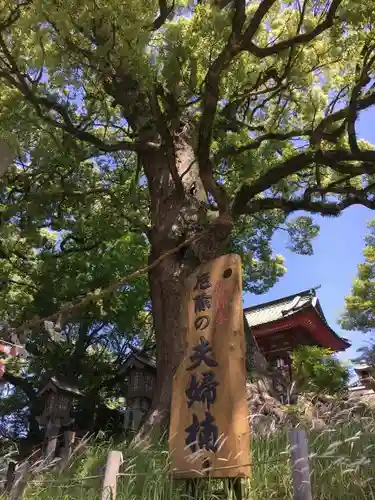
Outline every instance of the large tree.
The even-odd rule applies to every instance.
[[[288,231],[297,252],[311,253],[310,239],[318,231],[309,215],[289,220],[291,214],[302,210],[336,217],[346,208],[358,203],[374,209],[375,153],[369,144],[356,138],[356,120],[361,111],[374,105],[375,11],[371,3],[357,0],[265,0],[252,2],[244,0],[127,0],[120,2],[112,0],[0,0],[0,123],[2,138],[18,150],[18,158],[3,184],[2,209],[4,255],[9,260],[19,248],[14,231],[40,232],[42,227],[64,231],[62,251],[86,251],[104,242],[96,240],[96,231],[85,232],[85,218],[106,204],[111,215],[117,210],[124,223],[124,232],[135,231],[144,236],[144,245],[149,247],[149,264],[188,239],[178,252],[171,252],[148,272],[156,343],[158,381],[150,422],[163,420],[170,405],[172,376],[182,357],[186,327],[182,309],[184,278],[201,262],[233,249],[244,258],[245,288],[259,293],[285,272],[279,257],[272,257],[271,237],[279,226]],[[79,220],[67,207],[85,204],[86,215]],[[88,172],[96,172],[101,182],[93,182]],[[87,185],[76,190],[76,182],[81,186],[86,175]]]

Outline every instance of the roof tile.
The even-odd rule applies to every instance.
[[[250,327],[254,327],[259,325],[264,324],[278,320],[294,314],[304,308],[315,305],[316,298],[314,291],[306,291],[308,292],[303,292],[274,301],[261,304],[257,306],[251,307],[244,310],[246,319]]]

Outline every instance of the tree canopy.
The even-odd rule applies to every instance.
[[[373,208],[373,162],[375,154],[369,144],[357,139],[354,126],[359,112],[375,103],[372,81],[374,68],[374,12],[366,2],[322,1],[203,2],[144,2],[133,0],[120,3],[108,1],[95,2],[23,1],[3,1],[0,48],[0,73],[2,104],[0,119],[2,134],[20,154],[5,183],[3,217],[6,228],[17,218],[22,231],[38,233],[43,226],[67,232],[65,246],[84,241],[83,249],[98,243],[82,226],[87,213],[77,222],[72,210],[80,204],[88,213],[99,198],[110,225],[110,213],[122,206],[125,228],[152,230],[156,214],[149,214],[149,193],[143,176],[142,153],[168,149],[176,134],[190,128],[204,189],[212,198],[206,211],[231,213],[238,223],[238,246],[250,253],[253,276],[273,280],[283,272],[280,260],[272,260],[268,239],[274,228],[283,224],[288,214],[299,210],[334,215],[357,202]],[[287,225],[297,251],[311,252],[303,237],[316,234],[309,217]],[[169,169],[177,192],[180,184],[171,157]],[[133,159],[136,152],[142,161]]]
[[[373,207],[371,184],[373,152],[370,146],[355,136],[355,121],[359,112],[375,103],[371,85],[374,67],[372,9],[359,2],[287,2],[265,1],[248,5],[244,2],[188,2],[166,3],[129,1],[119,5],[115,2],[51,2],[4,2],[1,51],[2,135],[15,145],[21,154],[8,177],[16,186],[9,185],[6,193],[3,220],[13,219],[16,211],[23,229],[38,230],[46,224],[59,231],[79,232],[66,240],[71,246],[80,237],[88,246],[94,245],[93,236],[84,232],[72,215],[68,225],[66,212],[81,203],[89,212],[96,197],[108,205],[102,211],[122,205],[130,229],[146,230],[149,222],[147,188],[142,180],[142,166],[132,157],[132,152],[155,151],[167,145],[167,136],[184,126],[197,129],[195,140],[200,172],[213,199],[212,209],[231,213],[236,216],[253,215],[248,223],[242,222],[240,244],[253,254],[255,272],[257,261],[271,261],[266,228],[281,225],[289,213],[301,209],[335,216],[345,207],[358,203]],[[309,218],[288,225],[296,250],[311,252],[300,236],[315,235]],[[143,140],[143,132],[157,126],[156,142]],[[282,273],[275,261],[270,275]],[[131,117],[146,121],[141,126]],[[78,178],[85,186],[77,189]],[[263,264],[259,275],[268,271]]]
[[[351,293],[345,300],[346,309],[341,318],[341,324],[343,328],[350,330],[359,330],[363,332],[373,332],[375,329],[375,219],[368,226],[369,231],[365,239],[365,247],[363,252],[364,258],[364,262],[359,264],[356,278],[354,280]]]
[[[91,292],[99,292],[129,272],[152,262],[179,246],[179,250],[132,283],[117,287],[104,297],[94,298],[60,318],[66,342],[52,346],[43,333],[42,323],[32,327],[28,346],[45,365],[38,370],[81,370],[89,347],[117,358],[129,338],[142,343],[146,332],[155,340],[159,385],[154,398],[164,397],[164,407],[168,407],[172,375],[183,352],[182,283],[187,274],[201,262],[223,252],[233,251],[243,256],[244,290],[259,294],[270,288],[286,271],[282,257],[273,253],[272,238],[276,230],[287,231],[293,251],[311,255],[312,240],[319,230],[313,220],[313,213],[335,216],[356,203],[375,209],[374,147],[356,135],[356,122],[361,112],[375,105],[375,12],[371,3],[357,0],[228,0],[127,0],[120,2],[109,0],[0,0],[0,137],[15,152],[15,160],[0,182],[0,307],[2,321],[18,328],[33,317],[59,316],[59,308]],[[201,240],[182,245],[192,235],[202,236]]]

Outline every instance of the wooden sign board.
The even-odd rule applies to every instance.
[[[250,476],[250,436],[246,386],[246,350],[244,334],[242,298],[242,279],[241,260],[238,255],[229,254],[202,265],[190,276],[187,283],[186,306],[188,317],[188,329],[185,344],[184,358],[174,377],[172,397],[169,446],[173,476],[179,478],[193,478],[205,476],[220,478]]]

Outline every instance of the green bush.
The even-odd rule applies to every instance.
[[[333,356],[331,350],[314,346],[299,346],[292,354],[292,362],[294,378],[297,384],[298,391],[303,391],[321,393],[336,394],[344,390],[347,386],[349,378],[349,371],[338,359]]]

